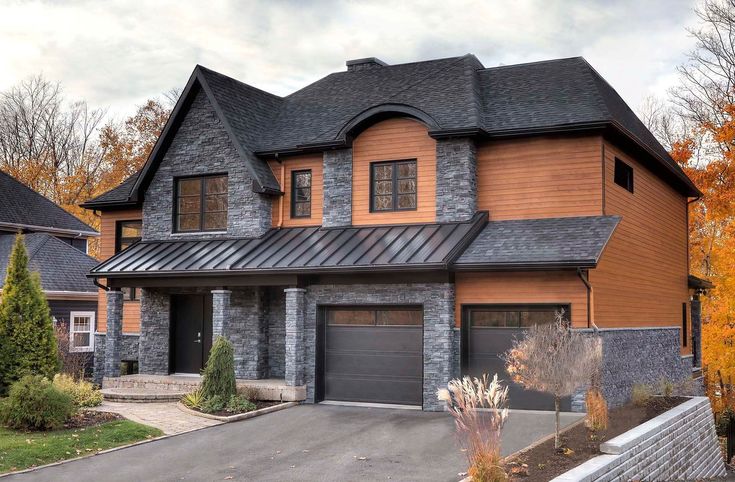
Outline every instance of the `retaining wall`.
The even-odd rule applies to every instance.
[[[693,397],[688,401],[621,435],[601,444],[600,449],[603,455],[594,458],[556,478],[551,482],[577,482],[639,480],[651,481],[694,480],[726,476],[725,467],[715,429],[713,412],[707,397]]]

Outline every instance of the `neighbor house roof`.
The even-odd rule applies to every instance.
[[[134,201],[130,201],[131,192],[138,178],[140,171],[138,171],[126,179],[120,184],[114,188],[104,193],[81,204],[82,207],[86,207],[93,209],[103,208],[107,206],[123,207],[127,204],[136,205]]]
[[[472,220],[459,223],[441,223],[368,227],[323,228],[317,227],[272,229],[260,238],[243,238],[169,241],[140,241],[91,270],[92,276],[103,277],[151,275],[224,273],[235,274],[260,273],[299,273],[305,271],[312,273],[339,271],[359,271],[365,269],[375,271],[447,269],[449,265],[474,237],[487,221],[487,213],[483,212],[474,216]]]
[[[68,234],[98,235],[97,231],[60,207],[45,197],[34,191],[4,172],[0,171],[0,228],[9,228],[14,231],[26,228],[52,231]]]
[[[24,236],[29,258],[29,269],[40,274],[43,291],[60,292],[85,292],[96,293],[98,289],[86,274],[99,262],[72,246],[47,233],[31,233]],[[0,289],[4,283],[7,272],[7,267],[15,239],[15,235],[0,235]]]
[[[281,189],[266,162],[268,156],[349,146],[352,138],[373,119],[381,116],[402,114],[418,118],[428,126],[430,135],[437,138],[462,135],[493,136],[523,135],[585,129],[612,129],[643,150],[672,185],[688,196],[700,195],[697,188],[612,87],[581,57],[515,65],[486,68],[472,55],[394,65],[375,63],[369,68],[333,73],[285,97],[278,97],[201,66],[196,67],[162,135],[125,201],[139,202],[149,179],[167,146],[167,136],[173,134],[186,113],[192,97],[202,88],[254,179],[254,190],[262,192],[278,193]],[[91,208],[106,206],[99,198],[84,204]]]
[[[490,269],[570,267],[595,267],[614,230],[620,221],[620,216],[587,216],[558,218],[497,221],[489,222],[453,265],[457,270]]]

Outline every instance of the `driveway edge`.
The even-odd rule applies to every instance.
[[[219,421],[224,423],[228,423],[247,419],[293,407],[299,405],[299,402],[286,402],[256,410],[230,416],[221,416],[204,413],[189,408],[179,401],[176,406],[180,410],[185,413],[190,415]]]

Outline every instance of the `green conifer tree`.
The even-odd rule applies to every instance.
[[[231,396],[236,394],[236,384],[234,362],[234,350],[233,346],[226,338],[219,336],[215,341],[210,351],[209,357],[203,372],[202,389],[202,394],[205,399],[209,399],[215,396],[220,396],[224,401],[229,400]]]
[[[6,390],[9,385],[25,375],[40,375],[52,378],[58,369],[57,347],[50,310],[41,286],[40,277],[28,270],[28,257],[23,236],[18,233],[8,264],[7,273],[0,297],[0,391]]]

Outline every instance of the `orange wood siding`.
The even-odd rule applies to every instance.
[[[587,327],[587,289],[574,271],[551,271],[549,272],[525,272],[457,273],[455,278],[456,288],[455,320],[458,327],[461,323],[461,305],[466,304],[519,304],[532,303],[571,304],[571,320],[574,327]]]
[[[283,163],[285,170],[283,192],[283,227],[322,225],[323,207],[323,158],[321,154],[308,155],[284,158]],[[292,170],[312,170],[311,214],[310,218],[291,218],[291,200]],[[274,227],[278,226],[281,198],[275,197],[273,201],[272,216],[272,223]],[[272,160],[268,162],[277,180],[281,184],[281,163]]]
[[[121,221],[142,219],[142,214],[140,210],[122,210],[120,211],[107,211],[101,213],[100,224],[100,260],[106,260],[115,254],[116,221]],[[138,333],[140,330],[140,301],[125,301],[123,308],[123,332],[128,333]],[[98,299],[97,332],[106,332],[106,298],[104,290],[100,290]],[[104,279],[99,281],[104,283]]]
[[[599,326],[614,327],[637,326],[682,326],[682,304],[688,301],[687,275],[688,271],[687,232],[687,199],[628,155],[606,141],[605,146],[605,214],[623,216],[603,255],[597,269],[591,270],[590,278],[594,291],[595,322]],[[632,167],[634,172],[634,194],[614,183],[615,156]]]
[[[490,220],[526,219],[591,215],[600,215],[602,210],[601,136],[585,136],[581,137],[540,137],[486,142],[479,145],[477,151],[478,209],[489,211]]]
[[[359,225],[432,222],[436,220],[436,142],[428,136],[428,128],[418,121],[405,118],[393,118],[375,124],[361,133],[353,142],[353,174],[352,225]],[[407,159],[417,159],[417,210],[370,213],[370,164],[374,162]]]

